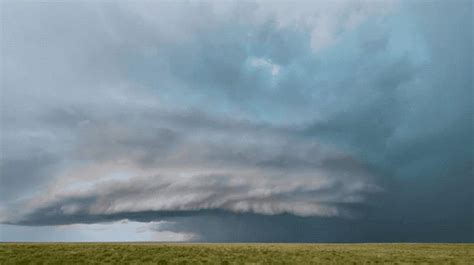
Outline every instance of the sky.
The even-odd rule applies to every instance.
[[[0,241],[195,241],[218,242],[474,242],[473,109],[473,1],[214,1],[1,1],[0,188]]]

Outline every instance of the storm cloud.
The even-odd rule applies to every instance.
[[[352,1],[279,3],[259,2],[201,2],[179,3],[157,2],[78,2],[57,3],[2,2],[2,52],[0,221],[5,240],[14,240],[17,227],[47,228],[117,223],[126,220],[148,224],[140,233],[175,233],[179,239],[209,241],[273,241],[336,242],[379,241],[474,241],[472,93],[472,5],[471,1],[410,3],[401,1],[359,2]],[[49,240],[43,235],[37,240]]]

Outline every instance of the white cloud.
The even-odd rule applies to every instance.
[[[364,1],[341,0],[337,1],[287,1],[275,2],[259,1],[260,5],[256,13],[263,18],[273,17],[280,27],[295,26],[308,30],[311,34],[311,46],[314,52],[318,53],[336,43],[342,34],[355,29],[364,22],[371,18],[378,17],[382,17],[393,12],[397,5],[398,0]]]
[[[279,74],[281,66],[272,62],[271,60],[264,58],[253,57],[249,59],[249,61],[250,65],[257,68],[261,68],[270,72],[272,76],[275,76]]]
[[[78,224],[51,226],[26,226],[0,225],[0,241],[40,242],[90,242],[99,241],[118,242],[132,241],[141,242],[147,241],[162,242],[175,242],[190,241],[194,239],[195,235],[188,233],[181,233],[166,231],[160,231],[160,227],[166,222],[152,222],[146,223],[123,220],[118,221],[94,224]]]

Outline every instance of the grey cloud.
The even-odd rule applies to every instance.
[[[472,224],[466,220],[461,221],[451,220],[444,220],[440,222],[385,220],[376,220],[364,218],[358,219],[300,217],[286,214],[274,216],[266,216],[251,214],[213,213],[205,213],[202,215],[165,218],[170,222],[166,225],[156,228],[160,231],[178,231],[198,234],[196,241],[225,242],[231,241],[238,242],[336,242],[413,242],[413,238],[417,238],[417,242],[472,242]],[[356,210],[370,212],[370,209],[361,209]]]
[[[124,219],[143,221],[169,220],[176,222],[167,229],[201,234],[201,240],[220,241],[438,241],[473,241],[472,155],[472,55],[472,32],[469,26],[472,19],[472,2],[402,4],[401,13],[408,8],[414,11],[400,18],[397,10],[386,19],[372,21],[370,16],[352,35],[343,30],[344,21],[336,20],[330,48],[315,51],[312,46],[314,17],[289,23],[264,4],[204,5],[126,3],[74,4],[4,4],[4,77],[1,112],[2,219],[6,222],[27,225],[90,223]],[[299,6],[317,14],[318,4]],[[331,215],[331,218],[293,216],[295,215]],[[182,194],[192,194],[192,201],[183,201]],[[171,198],[177,198],[167,206],[157,207]],[[16,216],[11,209],[25,209]],[[220,234],[212,230],[211,223],[219,228]],[[328,183],[323,188],[315,184],[321,181]],[[444,19],[438,19],[439,10],[443,10]],[[258,16],[268,8],[270,15]]]
[[[342,209],[341,203],[362,203],[369,194],[380,192],[370,170],[362,163],[340,152],[316,143],[311,139],[302,138],[290,128],[253,123],[246,121],[226,121],[199,114],[152,114],[147,112],[125,120],[121,115],[104,121],[87,114],[89,122],[76,128],[81,139],[71,148],[73,156],[87,162],[78,168],[76,183],[93,184],[75,196],[73,190],[81,190],[73,185],[62,190],[61,185],[47,192],[53,196],[36,196],[31,200],[18,201],[18,207],[29,210],[17,215],[6,212],[5,222],[22,224],[31,223],[59,223],[63,220],[88,221],[87,214],[98,216],[118,215],[124,217],[135,212],[153,212],[194,211],[211,209],[238,212],[252,212],[262,214],[331,215],[349,216],[353,214]],[[156,172],[175,172],[166,177],[140,177],[143,173],[133,173],[129,181],[110,181],[99,173],[88,173],[87,168],[98,163],[112,163],[111,171],[118,160]],[[63,116],[55,112],[45,116],[47,121],[62,127],[72,124],[61,122]],[[225,176],[213,175],[206,176],[207,172],[224,172]],[[69,177],[58,174],[59,180],[67,181]],[[184,173],[188,176],[173,176]]]
[[[26,194],[34,192],[38,187],[44,187],[45,182],[55,171],[58,166],[59,158],[47,153],[34,153],[27,157],[13,158],[2,158],[0,162],[0,171],[1,177],[0,184],[0,199],[5,200],[20,199]],[[29,183],[27,187],[25,187],[25,183]]]
[[[93,221],[116,220],[125,218],[135,220],[135,216],[148,216],[155,218],[165,217],[170,214],[183,215],[200,215],[199,211],[226,211],[240,213],[246,212],[269,215],[289,213],[304,216],[350,216],[351,212],[343,207],[344,203],[359,203],[366,195],[377,191],[376,187],[356,181],[350,183],[346,180],[320,180],[316,183],[313,175],[311,179],[298,178],[294,177],[291,181],[284,179],[276,180],[263,176],[248,178],[237,176],[202,175],[189,178],[161,177],[134,178],[128,181],[105,181],[88,190],[80,192],[62,192],[56,193],[52,196],[46,195],[39,197],[34,200],[21,203],[22,212],[10,215],[3,223],[46,225],[76,223],[88,223]]]

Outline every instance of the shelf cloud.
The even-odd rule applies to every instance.
[[[177,240],[222,241],[297,241],[311,242],[398,241],[473,241],[474,229],[472,160],[474,147],[472,133],[472,3],[468,1],[411,3],[407,1],[267,2],[116,2],[76,2],[2,3],[2,47],[0,197],[0,241],[26,240],[22,229],[35,229],[31,240],[55,240],[68,231],[84,231],[96,226],[122,227],[135,238]],[[49,230],[56,237],[48,239]]]

